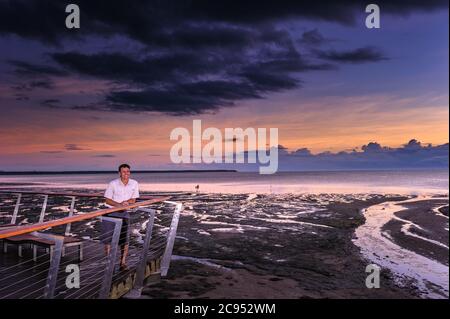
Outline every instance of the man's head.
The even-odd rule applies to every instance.
[[[128,181],[130,177],[131,172],[130,170],[130,166],[127,164],[121,164],[118,168],[119,175],[120,177],[123,182],[128,182]]]

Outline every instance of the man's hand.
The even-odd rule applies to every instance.
[[[129,205],[134,204],[136,203],[136,199],[134,198],[132,198],[127,201]]]
[[[122,206],[121,203],[117,202],[114,201],[114,200],[107,198],[106,199],[106,204],[116,207]]]
[[[112,199],[106,198],[106,204],[116,207],[123,206],[128,206],[135,203],[137,199],[133,198],[126,201],[120,202],[121,203],[113,201]]]

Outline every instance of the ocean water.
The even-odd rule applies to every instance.
[[[271,175],[261,175],[255,172],[200,172],[178,173],[140,173],[132,174],[132,178],[138,180],[141,191],[195,191],[195,186],[199,185],[199,192],[228,193],[338,193],[359,193],[400,194],[449,194],[449,170],[415,170],[413,171],[331,171],[309,172],[281,172]],[[47,175],[10,175],[0,176],[0,188],[6,188],[13,187],[3,183],[16,183],[25,184],[19,187],[68,188],[78,189],[82,188],[97,189],[105,189],[108,182],[119,175],[113,174],[51,174]]]

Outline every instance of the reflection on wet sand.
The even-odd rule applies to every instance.
[[[433,197],[422,196],[399,202],[386,202],[372,206],[364,211],[366,222],[355,230],[356,238],[353,242],[360,248],[363,255],[369,260],[394,272],[399,285],[412,279],[414,284],[419,288],[423,297],[436,298],[448,298],[448,280],[449,276],[448,259],[448,219],[436,212],[436,208],[448,207],[448,197]]]

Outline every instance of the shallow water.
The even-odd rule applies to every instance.
[[[449,267],[435,260],[425,257],[398,245],[385,233],[382,231],[382,227],[392,219],[396,218],[395,213],[407,208],[400,205],[402,204],[430,198],[423,196],[418,199],[414,198],[399,202],[387,202],[369,207],[364,213],[366,219],[365,223],[356,229],[355,233],[356,237],[353,241],[355,245],[359,247],[364,257],[369,260],[382,267],[390,269],[397,277],[397,281],[401,284],[402,280],[411,278],[415,280],[424,297],[433,298],[448,298],[449,294]],[[430,290],[430,284],[434,288]]]
[[[415,170],[413,171],[365,171],[301,172],[280,172],[273,175],[262,175],[251,172],[214,172],[192,173],[136,173],[131,176],[139,182],[141,191],[195,191],[195,186],[199,185],[199,192],[230,193],[342,193],[416,194],[448,194],[449,186],[448,170]],[[0,188],[10,188],[6,185],[1,187],[1,183],[44,183],[40,185],[34,185],[33,187],[105,189],[108,182],[118,176],[115,174],[60,174],[56,175],[22,175],[0,176]]]

